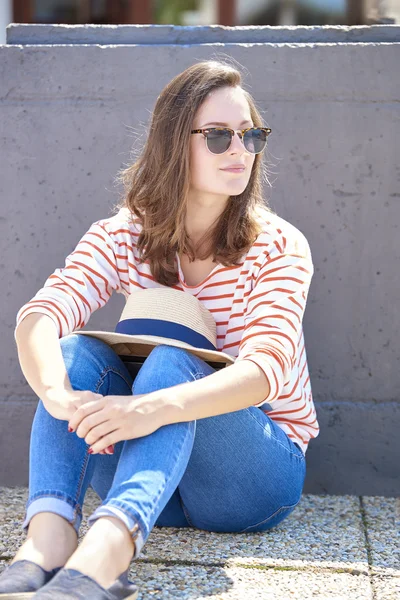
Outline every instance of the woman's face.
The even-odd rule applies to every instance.
[[[190,136],[191,193],[201,197],[212,196],[222,196],[225,200],[230,196],[239,195],[244,191],[249,181],[253,164],[255,159],[255,155],[247,151],[237,133],[233,138],[231,145],[224,154],[213,154],[207,149],[205,137],[199,133]],[[193,129],[197,129],[215,126],[226,126],[236,130],[241,130],[254,125],[251,118],[250,108],[241,87],[224,87],[210,93],[208,97],[199,108],[193,123]],[[245,167],[242,173],[235,173],[222,170],[239,163]]]

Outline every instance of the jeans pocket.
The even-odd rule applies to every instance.
[[[238,533],[259,532],[273,528],[277,525],[293,512],[300,500],[294,504],[283,506],[278,509],[271,515],[257,524],[247,527]]]

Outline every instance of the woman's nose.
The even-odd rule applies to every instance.
[[[235,133],[232,139],[230,149],[231,151],[237,149],[235,150],[242,152],[243,150],[247,151],[246,150],[243,143],[243,138],[241,138],[239,132],[235,132]]]

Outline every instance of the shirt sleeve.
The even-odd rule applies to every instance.
[[[63,337],[85,326],[94,311],[104,306],[111,296],[114,290],[119,291],[121,287],[114,248],[114,243],[101,220],[94,223],[79,241],[75,249],[65,258],[65,267],[56,269],[48,278],[43,286],[30,301],[20,308],[16,317],[16,326],[14,332],[14,339],[18,325],[27,315],[33,313],[40,313],[48,315],[53,321],[57,329],[59,338]]]
[[[297,358],[298,345],[302,331],[302,324],[309,288],[314,270],[309,246],[305,237],[298,231],[299,237],[288,242],[284,237],[284,243],[275,243],[265,251],[253,288],[248,298],[244,329],[237,360],[251,360],[262,369],[270,385],[270,391],[266,398],[254,406],[260,406],[265,403],[270,403],[279,398],[285,384],[289,382],[292,370]]]

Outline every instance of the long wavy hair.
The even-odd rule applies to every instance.
[[[172,79],[163,89],[157,99],[152,115],[149,134],[140,156],[134,163],[118,172],[117,181],[122,182],[124,187],[123,199],[114,209],[128,208],[131,214],[136,216],[141,226],[137,244],[142,263],[148,260],[152,274],[157,282],[169,287],[179,283],[175,253],[185,253],[191,262],[197,259],[203,260],[212,255],[213,260],[227,266],[240,265],[240,260],[249,250],[262,230],[256,217],[260,209],[272,212],[262,194],[262,180],[270,185],[261,154],[256,154],[248,184],[242,194],[230,197],[224,210],[213,227],[209,229],[197,245],[193,246],[184,227],[188,194],[190,187],[190,161],[189,144],[194,119],[197,111],[210,92],[226,86],[242,88],[248,101],[254,126],[266,126],[251,95],[243,88],[241,71],[223,60],[207,60],[193,65]]]

